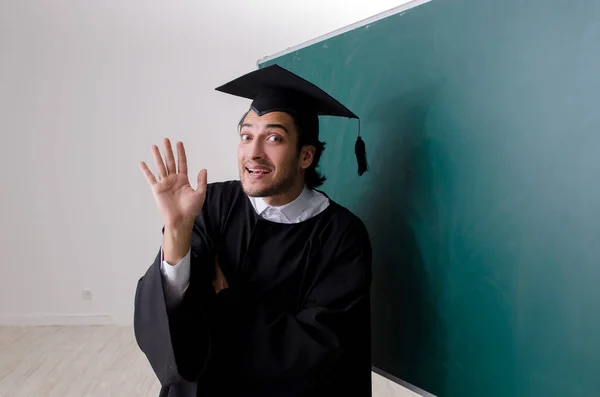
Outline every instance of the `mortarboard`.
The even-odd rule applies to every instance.
[[[362,175],[367,169],[366,152],[364,142],[360,136],[360,119],[340,102],[312,83],[278,65],[274,65],[256,70],[237,78],[217,88],[217,91],[253,100],[250,108],[261,116],[267,113],[277,111],[286,112],[298,117],[336,116],[359,119],[359,129],[355,149],[358,165],[358,174]]]

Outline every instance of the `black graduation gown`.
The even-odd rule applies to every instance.
[[[319,215],[297,224],[284,224],[268,221],[257,215],[238,180],[209,184],[204,208],[196,220],[192,239],[190,284],[182,302],[173,311],[166,308],[160,268],[160,250],[146,274],[138,281],[135,299],[134,327],[136,339],[162,385],[160,396],[176,397],[217,396],[371,396],[370,319],[371,247],[365,225],[348,210],[334,202]],[[215,295],[212,285],[216,256],[230,287]]]

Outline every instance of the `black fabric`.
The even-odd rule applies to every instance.
[[[355,215],[333,201],[324,212],[299,224],[283,224],[267,221],[257,215],[238,181],[209,184],[203,212],[196,220],[192,245],[192,264],[190,285],[182,303],[173,312],[166,309],[158,256],[138,284],[135,303],[135,336],[162,385],[161,396],[175,397],[216,396],[323,396],[341,395],[371,396],[370,321],[371,246],[365,226]],[[230,287],[216,295],[211,284],[216,256]]]
[[[290,113],[301,113],[336,116],[352,118],[358,118],[355,114],[320,88],[297,75],[278,65],[274,64],[248,73],[229,82],[217,88],[218,91],[253,100],[251,107],[260,115],[275,111],[282,111]]]

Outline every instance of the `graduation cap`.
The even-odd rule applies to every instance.
[[[358,174],[362,175],[368,168],[366,157],[366,151],[364,142],[360,136],[360,119],[345,106],[320,88],[306,80],[282,67],[276,64],[246,74],[215,89],[222,92],[252,100],[251,109],[261,116],[267,113],[278,111],[289,113],[297,118],[306,119],[314,118],[318,124],[318,116],[337,116],[358,119],[359,124],[357,141],[354,147],[358,165]],[[319,136],[313,136],[312,139],[317,140]]]

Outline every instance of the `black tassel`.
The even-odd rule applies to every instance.
[[[366,147],[364,142],[360,135],[360,118],[359,120],[359,130],[357,139],[355,145],[355,152],[357,160],[358,166],[358,175],[361,176],[368,170],[368,165],[366,155]]]

